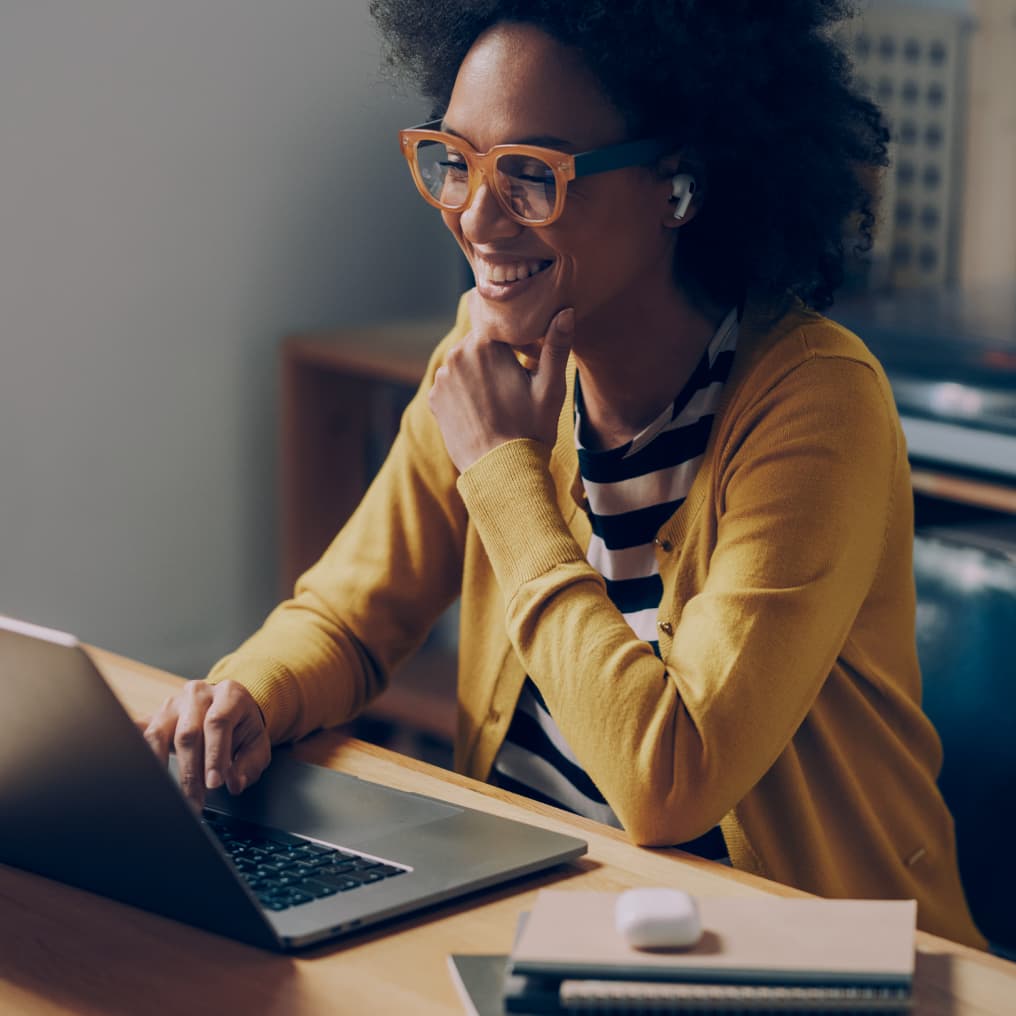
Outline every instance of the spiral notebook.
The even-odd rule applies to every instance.
[[[492,1016],[588,1013],[632,1013],[739,1012],[906,1013],[911,1007],[910,987],[791,986],[588,980],[564,980],[508,974],[510,957],[505,954],[453,954],[448,958],[451,977],[467,1016]]]

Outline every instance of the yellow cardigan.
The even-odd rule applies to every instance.
[[[237,679],[249,688],[263,710],[273,743],[346,721],[385,688],[392,669],[419,645],[435,619],[462,594],[456,766],[484,780],[507,731],[526,673],[533,678],[567,741],[635,843],[672,845],[699,836],[720,821],[734,866],[825,896],[917,898],[921,928],[983,947],[967,910],[958,875],[952,820],[936,787],[942,747],[920,704],[920,675],[915,651],[912,498],[904,440],[889,385],[878,363],[854,334],[798,306],[776,321],[751,312],[743,320],[734,364],[697,478],[684,505],[659,529],[657,553],[664,588],[658,622],[661,659],[626,624],[583,554],[590,537],[573,437],[574,363],[554,449],[526,439],[503,443],[458,476],[427,403],[427,391],[446,351],[469,331],[464,299],[455,326],[436,351],[385,464],[348,524],[256,634],[213,668],[208,680]]]

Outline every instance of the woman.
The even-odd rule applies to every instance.
[[[146,734],[161,756],[175,744],[186,790],[199,801],[205,785],[241,792],[269,763],[270,745],[348,720],[387,684],[388,676],[456,595],[462,595],[457,766],[465,772],[622,826],[641,845],[677,844],[825,896],[917,897],[922,928],[981,946],[960,890],[950,817],[935,787],[941,745],[920,708],[920,680],[914,645],[913,520],[906,450],[886,377],[858,338],[819,315],[843,276],[845,221],[869,241],[872,214],[863,181],[885,160],[886,135],[876,108],[850,91],[848,66],[825,32],[841,13],[839,3],[707,3],[427,2],[375,0],[371,8],[388,41],[392,63],[413,73],[442,116],[401,134],[402,148],[422,196],[438,208],[476,274],[451,334],[437,348],[387,461],[351,522],[256,635],[159,711]]]

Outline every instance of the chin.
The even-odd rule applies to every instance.
[[[530,346],[541,341],[544,337],[551,321],[560,308],[556,305],[549,307],[542,303],[523,306],[523,300],[516,304],[488,301],[481,298],[480,303],[483,309],[484,319],[482,325],[491,331],[497,339],[517,348]]]

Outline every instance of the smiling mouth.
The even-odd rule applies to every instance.
[[[481,289],[487,286],[508,287],[523,282],[544,271],[553,264],[553,260],[535,259],[526,259],[513,263],[501,263],[493,265],[478,258],[474,271],[477,277],[477,284]]]

